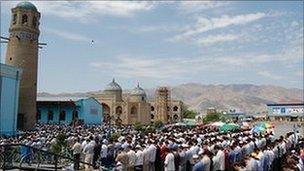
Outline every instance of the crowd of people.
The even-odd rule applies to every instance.
[[[211,127],[197,126],[189,128],[185,127],[168,127],[159,131],[146,134],[142,132],[135,131],[133,126],[91,126],[85,125],[77,126],[55,125],[44,125],[36,125],[35,130],[18,137],[0,137],[0,144],[15,143],[20,143],[48,151],[52,151],[58,142],[58,135],[64,135],[66,144],[66,150],[71,152],[74,158],[73,168],[76,170],[83,168],[88,169],[111,168],[116,171],[201,171],[218,170],[222,171],[227,170],[265,171],[292,170],[304,171],[304,140],[303,135],[296,131],[290,132],[283,136],[275,138],[273,130],[268,130],[262,133],[255,133],[248,129],[242,129],[232,132],[221,133],[216,127]],[[83,161],[88,164],[79,164],[79,161]]]

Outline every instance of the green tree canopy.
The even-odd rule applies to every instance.
[[[183,118],[187,118],[194,119],[197,113],[195,111],[191,110],[188,110],[188,109],[184,112],[183,117]]]

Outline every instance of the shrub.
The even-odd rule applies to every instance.
[[[203,120],[204,123],[215,122],[219,121],[223,121],[223,123],[226,119],[224,115],[223,117],[223,114],[219,113],[214,113],[216,114],[210,114],[205,116]]]
[[[196,115],[196,112],[191,110],[186,110],[183,114],[183,118],[185,118],[194,119]]]
[[[156,120],[158,121],[155,121],[153,125],[154,125],[154,127],[158,129],[162,127],[163,127],[164,124],[163,123],[161,120]]]
[[[111,133],[110,140],[112,142],[113,142],[117,140],[118,140],[119,136],[120,136],[119,133],[113,133],[112,135]]]
[[[139,122],[135,122],[134,127],[135,130],[140,132],[141,131],[143,130],[143,125]]]

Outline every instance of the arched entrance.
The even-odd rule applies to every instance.
[[[115,110],[116,116],[115,124],[117,125],[121,125],[122,123],[121,114],[122,116],[122,107],[121,106],[117,106]]]
[[[130,112],[131,119],[133,123],[137,120],[137,111],[138,113],[137,108],[136,106],[132,106]]]
[[[107,123],[110,121],[110,108],[107,104],[103,103],[102,102],[103,112],[104,118],[104,122]]]

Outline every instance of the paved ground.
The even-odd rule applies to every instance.
[[[297,130],[299,131],[301,135],[304,135],[304,127],[302,122],[302,126],[301,127],[299,122],[273,122],[273,123],[275,126],[274,130],[275,132],[275,136],[276,138],[282,135],[284,135],[288,132],[294,131],[293,130],[294,125],[296,125]]]

